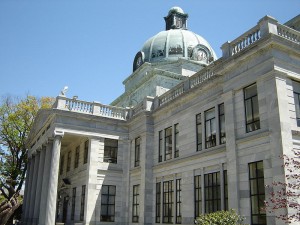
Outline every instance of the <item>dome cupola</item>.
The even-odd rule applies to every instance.
[[[188,15],[179,7],[175,6],[170,9],[167,16],[164,17],[166,25],[166,30],[160,32],[149,39],[145,42],[141,50],[136,55],[134,59],[133,66],[133,71],[140,67],[144,62],[155,63],[169,61],[175,61],[181,58],[189,60],[195,61],[201,64],[206,65],[217,59],[216,55],[214,51],[210,45],[204,38],[197,34],[187,29],[187,21]]]

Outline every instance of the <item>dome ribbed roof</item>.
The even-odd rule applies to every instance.
[[[149,39],[145,43],[140,51],[136,55],[134,59],[133,66],[133,71],[140,67],[144,62],[148,62],[173,61],[183,58],[192,60],[200,62],[201,64],[208,65],[212,61],[217,59],[216,55],[214,51],[210,45],[204,38],[197,34],[191,31],[187,30],[187,21],[188,15],[179,7],[175,6],[170,9],[167,16],[164,17],[166,24],[166,30],[160,32]]]
[[[178,58],[182,58],[191,59],[193,56],[193,51],[194,47],[199,45],[207,48],[210,52],[212,57],[215,59],[217,58],[215,53],[207,41],[202,37],[189,30],[177,29],[171,29],[169,30],[160,32],[154,36],[147,40],[142,48],[142,52],[144,52],[146,62],[155,62],[168,60],[169,61],[177,60]]]

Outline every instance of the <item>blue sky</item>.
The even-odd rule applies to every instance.
[[[15,96],[24,96],[28,94],[39,96],[49,96],[56,97],[65,85],[69,86],[68,97],[78,95],[80,100],[98,101],[107,105],[124,92],[122,81],[132,73],[132,63],[135,55],[141,48],[146,40],[165,28],[164,18],[172,6],[179,6],[189,15],[188,28],[206,39],[214,49],[219,57],[221,56],[220,46],[227,41],[233,40],[252,27],[265,15],[271,15],[282,24],[300,13],[300,0],[212,0],[208,1],[194,0],[175,1],[157,0],[122,0],[88,0],[47,0],[42,1],[34,0],[21,1],[11,0],[0,0],[0,81],[1,85],[0,96],[9,94]]]

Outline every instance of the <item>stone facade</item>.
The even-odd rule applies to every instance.
[[[293,150],[299,150],[300,129],[296,119],[300,117],[297,111],[298,103],[295,99],[300,80],[300,32],[283,25],[270,17],[264,17],[251,29],[233,41],[222,45],[223,56],[206,67],[202,67],[193,75],[176,73],[172,78],[170,70],[163,69],[159,74],[155,64],[148,63],[137,69],[124,83],[131,79],[141,79],[141,89],[145,87],[142,77],[154,73],[148,81],[158,86],[155,81],[169,77],[173,83],[166,91],[148,96],[148,92],[141,92],[133,107],[123,95],[116,102],[123,102],[127,107],[106,106],[96,102],[88,102],[70,99],[65,96],[58,96],[52,109],[41,110],[38,115],[28,141],[30,148],[28,157],[29,161],[25,191],[23,223],[31,225],[40,224],[51,225],[55,223],[76,224],[194,224],[195,217],[200,213],[223,210],[232,208],[245,217],[248,224],[285,224],[280,220],[276,219],[274,214],[259,209],[264,199],[269,197],[270,190],[264,186],[276,181],[286,181],[286,172],[282,167],[283,161],[278,156],[285,154],[290,156]],[[188,60],[179,59],[173,63],[156,64],[170,67],[178,65],[191,71],[197,64]],[[134,89],[128,82],[128,90]]]

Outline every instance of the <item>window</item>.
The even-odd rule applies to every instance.
[[[112,222],[114,222],[115,218],[115,202],[116,190],[116,186],[110,185],[103,185],[101,191],[101,221]]]
[[[60,172],[59,172],[61,176],[63,174],[64,160],[64,154],[61,158],[60,165]]]
[[[201,113],[200,113],[196,115],[196,123],[197,139],[197,151],[201,151],[202,149],[202,128]]]
[[[228,183],[227,176],[227,172],[225,169],[223,172],[224,179],[223,177],[224,181],[224,210],[228,210],[229,209],[228,206]]]
[[[163,182],[163,223],[173,223],[173,182],[172,180],[170,181]]]
[[[220,140],[220,144],[222,144],[226,143],[226,139],[225,126],[225,118],[224,103],[223,103],[219,105],[219,132]]]
[[[195,218],[201,215],[202,213],[202,199],[201,182],[201,175],[198,175],[194,177],[194,186],[195,202]]]
[[[179,156],[179,135],[178,124],[175,124],[174,127],[175,134],[174,135],[175,141],[174,139],[175,145],[174,158],[180,157]]]
[[[71,216],[71,220],[74,220],[75,210],[76,195],[76,188],[75,186],[72,190],[72,201]]]
[[[221,197],[220,178],[220,172],[217,172],[213,173],[205,174],[204,179],[204,183],[205,203],[205,213],[209,213],[214,212],[221,210]]]
[[[105,138],[104,143],[104,162],[115,163],[117,163],[118,144],[118,140],[111,139]]]
[[[161,215],[161,183],[159,182],[160,183],[156,183],[156,223],[160,223]]]
[[[246,127],[246,131],[247,133],[250,132],[260,129],[260,125],[259,108],[258,103],[257,88],[256,83],[245,88],[244,89],[244,101],[245,107]]]
[[[159,131],[159,155],[158,162],[162,162],[162,158],[163,146],[163,131]]]
[[[264,209],[265,193],[264,178],[263,161],[261,161],[257,162],[249,163],[249,178],[250,188],[251,210],[251,220],[253,225],[262,225],[266,224],[266,213]]]
[[[83,185],[82,188],[81,198],[81,202],[80,217],[80,221],[83,221],[84,219],[85,202],[85,195],[86,189],[86,185]]]
[[[181,179],[176,179],[176,224],[181,224],[182,220],[181,209]]]
[[[300,83],[295,81],[293,81],[293,90],[295,105],[296,114],[297,126],[300,126]]]
[[[173,159],[172,158],[172,127],[170,127],[165,129],[165,160]]]
[[[141,141],[140,137],[139,137],[135,139],[135,159],[134,166],[136,167],[140,165],[140,141]]]
[[[70,171],[71,161],[71,151],[68,152],[67,161],[67,172]]]
[[[86,164],[88,160],[88,152],[89,144],[89,140],[87,140],[86,142],[85,140],[84,149],[84,159],[83,164]]]
[[[205,113],[205,142],[206,148],[210,148],[216,146],[216,130],[215,113],[215,108],[214,108],[207,110]]]
[[[77,168],[79,163],[79,156],[80,146],[77,146],[75,151],[75,155],[74,168]]]
[[[139,187],[141,186],[137,185],[134,185],[133,188],[133,198],[132,215],[132,222],[137,222],[135,223],[139,222]]]

